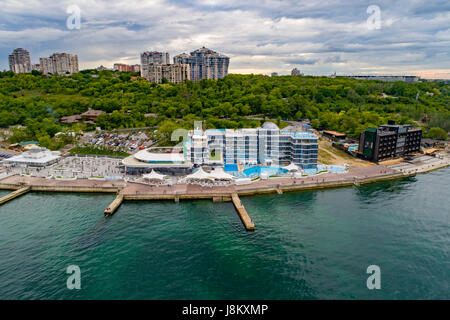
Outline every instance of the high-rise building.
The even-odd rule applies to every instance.
[[[382,125],[377,128],[367,128],[366,131],[361,132],[359,147],[359,153],[366,159],[376,162],[389,158],[394,158],[401,157],[410,153],[420,152],[422,133],[422,129],[414,127],[411,125],[396,125],[392,122],[387,125]]]
[[[170,62],[169,54],[170,53],[166,52],[148,51],[141,53],[141,65],[144,64],[169,64]]]
[[[140,68],[141,76],[147,79],[149,78],[149,66],[153,64],[169,64],[170,62],[169,53],[167,52],[147,51],[142,53],[141,54],[141,66]]]
[[[61,74],[59,75],[78,73],[79,70],[78,65],[78,56],[74,54],[62,53],[55,53],[48,58],[40,58],[40,67],[43,74]]]
[[[40,58],[40,71],[44,74],[52,74],[54,73],[54,69],[52,60],[49,58]]]
[[[186,160],[193,165],[214,164],[212,163],[227,164],[245,164],[285,165],[293,163],[304,168],[312,168],[317,165],[318,153],[318,138],[313,131],[307,130],[298,131],[286,130],[280,130],[274,123],[266,122],[262,127],[254,129],[241,129],[237,130],[227,129],[212,129],[204,131],[199,127],[189,132],[185,147]]]
[[[182,64],[179,63],[175,64],[150,64],[146,66],[146,79],[151,82],[161,83],[164,78],[169,82],[176,83],[182,83],[186,80],[190,80],[190,69],[188,64]]]
[[[140,72],[141,69],[139,64],[131,65],[116,63],[115,62],[113,69],[114,71],[125,72]]]
[[[151,82],[161,83],[165,79],[169,82],[178,83],[182,83],[186,80],[190,80],[190,68],[188,64],[180,63],[170,64],[169,53],[165,52],[148,51],[141,54],[141,76]]]
[[[222,54],[220,54],[208,48],[203,47],[192,52],[188,55],[185,53],[178,55],[174,57],[174,63],[188,64],[190,67],[190,76],[191,80],[196,81],[203,79],[220,79],[225,77],[228,73],[228,69],[230,58]]]
[[[301,75],[300,69],[299,71],[297,68],[293,68],[295,69],[292,69],[291,74],[293,76],[297,76]]]
[[[18,48],[13,51],[13,53],[9,55],[9,64],[10,70],[14,72],[15,73],[28,73],[32,71],[32,67],[31,62],[30,55],[28,51],[22,48]]]

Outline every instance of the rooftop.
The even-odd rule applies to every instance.
[[[265,122],[262,126],[263,129],[272,130],[279,130],[279,128],[275,123],[271,122]]]
[[[39,141],[24,141],[26,142],[21,142],[20,141],[19,146],[34,145],[39,145]]]
[[[145,162],[162,163],[175,163],[173,162],[180,163],[180,162],[184,163],[185,161],[184,155],[181,153],[162,153],[148,152],[148,150],[142,150],[133,155],[137,160]]]
[[[106,112],[102,110],[96,110],[90,109],[80,115],[83,116],[97,116],[104,113]]]
[[[329,130],[325,130],[322,132],[336,136],[346,136],[346,134],[344,133],[342,133],[334,131]]]
[[[52,161],[56,160],[60,157],[59,152],[53,152],[44,148],[35,148],[21,154],[4,160],[4,161],[9,162],[21,163],[26,164],[45,164]]]

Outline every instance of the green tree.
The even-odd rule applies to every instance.
[[[442,128],[436,127],[432,127],[434,128],[429,129],[428,134],[429,137],[433,139],[443,140],[447,140],[448,138],[448,133],[444,130]]]

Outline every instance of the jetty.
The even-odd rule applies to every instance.
[[[123,194],[119,193],[113,202],[106,208],[104,212],[105,216],[109,216],[113,214],[115,214],[114,213],[122,203],[124,199],[124,198]]]
[[[1,198],[0,199],[0,205],[1,205],[7,202],[24,194],[30,191],[31,189],[31,187],[30,186],[26,186],[14,191],[7,195]]]
[[[255,226],[252,220],[248,214],[245,208],[241,202],[239,197],[237,193],[233,193],[235,194],[232,194],[232,201],[247,231],[251,231],[255,230]]]

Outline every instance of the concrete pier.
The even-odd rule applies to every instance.
[[[0,205],[1,205],[9,201],[26,193],[30,191],[32,189],[28,186],[26,187],[24,187],[12,192],[9,194],[1,198],[0,199]]]
[[[104,214],[108,216],[113,214],[121,204],[123,202],[124,198],[122,194],[118,194],[114,201],[105,209]]]
[[[235,207],[247,231],[251,231],[255,230],[255,226],[253,222],[247,212],[245,208],[242,204],[239,197],[235,192],[233,195],[232,193],[232,200]]]

